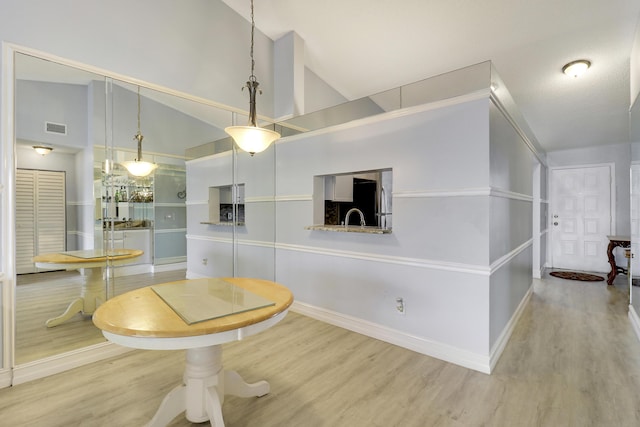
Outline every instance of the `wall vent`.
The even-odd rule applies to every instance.
[[[52,133],[56,134],[65,135],[67,134],[67,125],[63,124],[56,123],[50,122],[45,122],[45,132],[48,133]]]

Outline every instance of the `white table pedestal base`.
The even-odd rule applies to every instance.
[[[270,387],[266,380],[251,384],[247,384],[236,371],[225,371],[222,367],[222,345],[214,345],[207,347],[186,349],[186,366],[183,379],[184,384],[176,387],[165,396],[159,408],[147,427],[164,427],[178,415],[185,411],[187,420],[197,423],[210,421],[212,427],[224,427],[224,423],[221,409],[225,395],[232,395],[240,397],[260,397],[269,393]]]
[[[89,272],[82,286],[81,296],[73,300],[62,315],[49,319],[45,323],[47,327],[54,327],[70,319],[79,312],[85,315],[91,315],[100,304],[104,303],[105,299],[105,287],[102,274],[102,267],[84,268]]]

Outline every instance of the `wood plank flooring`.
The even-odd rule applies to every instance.
[[[627,317],[628,300],[623,275],[615,285],[609,288],[602,282],[578,282],[547,277],[534,283],[534,292],[493,374],[487,375],[444,362],[293,313],[276,326],[258,335],[224,346],[224,365],[237,370],[249,381],[265,379],[271,383],[271,393],[261,398],[226,398],[223,409],[226,427],[310,426],[314,427],[411,426],[581,426],[640,426],[640,346]],[[126,355],[0,391],[0,425],[12,426],[141,426],[152,417],[165,394],[181,381],[185,353],[181,351],[136,351]],[[192,426],[181,414],[171,426]]]

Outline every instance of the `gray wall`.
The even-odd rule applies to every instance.
[[[245,182],[247,194],[253,193],[254,199],[268,198],[270,189],[263,182],[275,157],[275,196],[277,216],[273,217],[269,208],[252,217],[248,213],[246,226],[239,228],[238,248],[251,246],[253,255],[269,254],[268,220],[275,220],[275,279],[293,290],[298,309],[329,321],[426,353],[487,372],[493,349],[528,290],[531,282],[531,223],[532,155],[487,97],[481,97],[448,102],[446,106],[414,109],[403,115],[386,114],[280,140],[265,156],[238,156],[238,182]],[[387,168],[393,169],[393,233],[376,235],[305,230],[313,221],[313,176]],[[192,277],[227,274],[232,248],[230,230],[201,223],[206,216],[208,187],[231,183],[231,154],[221,154],[187,162],[188,210],[188,274]],[[395,298],[403,297],[407,314],[399,315],[395,308]],[[264,174],[247,176],[247,161]],[[246,208],[258,213],[258,205]]]
[[[16,84],[16,137],[20,139],[34,141],[47,144],[57,144],[80,149],[87,146],[88,124],[88,93],[87,86],[18,80]],[[67,135],[62,135],[45,132],[45,125],[46,121],[67,125]]]
[[[237,157],[235,175],[232,169],[235,160],[230,151],[187,162],[187,261],[188,277],[219,276],[234,276],[233,256],[235,251],[237,258],[235,267],[237,276],[264,278],[268,280],[276,280],[274,268],[275,264],[275,189],[275,155],[276,147],[272,145],[269,149],[252,157],[248,153],[240,152]],[[209,224],[209,187],[229,186],[235,183],[245,185],[244,201],[245,207],[245,224],[239,226],[235,229],[229,225],[217,225]]]
[[[97,0],[90,0],[79,3],[74,0],[61,0],[54,2],[43,0],[28,0],[17,2],[3,2],[0,18],[0,39],[123,75],[128,76],[246,110],[248,103],[247,93],[240,90],[250,72],[248,58],[250,23],[219,0],[191,0],[188,7],[172,0],[141,0],[134,2],[123,0],[114,0],[107,3]],[[256,76],[264,87],[273,88],[272,41],[256,30],[255,39]],[[273,93],[266,90],[261,97],[258,113],[272,117]]]
[[[538,162],[523,140],[502,113],[492,104],[490,111],[490,118],[491,188],[496,194],[491,197],[490,218],[490,262],[491,266],[490,287],[490,344],[493,348],[499,341],[500,337],[530,288],[532,275],[533,243],[533,171]]]
[[[160,153],[170,155],[184,156],[186,147],[197,146],[210,141],[219,133],[220,129],[149,98],[154,92],[142,87],[141,92],[141,132],[144,136],[143,143],[143,159],[152,161],[154,155],[148,153]],[[113,89],[113,139],[115,148],[133,150],[131,159],[136,156],[137,143],[133,138],[137,131],[137,94],[135,86],[128,89],[114,84]]]
[[[512,209],[497,205],[491,194],[489,126],[489,99],[481,99],[356,127],[347,126],[330,132],[294,137],[272,148],[277,152],[278,179],[275,203],[257,170],[274,170],[275,155],[271,162],[240,165],[237,182],[245,182],[255,209],[244,230],[240,230],[238,250],[245,249],[239,274],[251,274],[252,258],[275,251],[267,224],[276,224],[275,255],[259,267],[272,267],[273,276],[292,288],[298,300],[367,327],[372,324],[382,333],[388,332],[406,345],[477,368],[486,367],[493,339],[489,329],[491,259],[494,242],[489,241],[491,211]],[[246,55],[250,25],[220,1],[192,0],[188,10],[173,0],[110,1],[61,1],[30,0],[5,4],[0,19],[0,39],[246,110],[246,94],[239,90],[248,74]],[[355,236],[306,231],[303,227],[312,223],[311,176],[390,167],[394,169],[394,232],[386,236]],[[188,231],[194,230],[189,242],[189,271],[206,275],[212,271],[200,261],[219,255],[223,265],[231,265],[232,250],[230,232],[199,225],[197,210],[206,205],[206,197],[196,191],[222,181],[231,182],[230,170],[210,168],[215,162],[231,163],[222,155],[193,163],[194,175],[188,182],[189,203]],[[272,42],[258,32],[256,36],[256,74],[264,87],[273,87]],[[259,114],[272,115],[273,95],[266,91],[259,102]],[[407,303],[406,316],[395,313],[395,297],[403,296]],[[503,316],[511,310],[509,302],[497,311]],[[250,161],[247,155],[237,161]],[[138,25],[142,16],[146,25]]]

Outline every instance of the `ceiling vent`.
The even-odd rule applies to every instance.
[[[49,122],[45,122],[45,132],[50,133],[52,133],[62,135],[66,135],[67,133],[67,125],[63,124]]]

